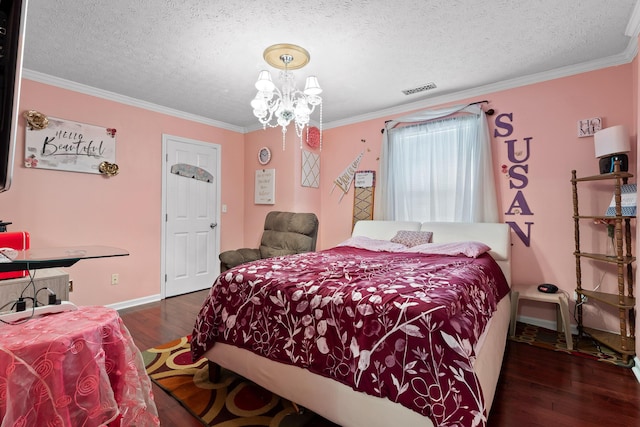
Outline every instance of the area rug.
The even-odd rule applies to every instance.
[[[571,351],[567,350],[564,333],[561,333],[541,327],[527,324],[521,322],[517,322],[515,336],[510,339],[512,340],[555,351],[563,352],[577,356],[630,368],[633,364],[633,360],[631,357],[628,363],[624,363],[620,355],[607,347],[598,343],[586,335],[579,339],[577,335],[572,336],[574,349]]]
[[[193,363],[191,355],[189,337],[182,338],[142,352],[147,372],[152,380],[207,426],[259,426],[282,427],[338,427],[309,410],[297,411],[291,402],[276,395],[232,372],[223,370],[218,383],[209,382],[207,361],[203,358]]]

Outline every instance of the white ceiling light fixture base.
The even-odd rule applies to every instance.
[[[279,76],[282,83],[282,89],[278,89],[272,81],[270,72],[266,70],[260,71],[255,87],[258,91],[256,96],[251,102],[253,112],[264,128],[282,126],[283,140],[283,151],[285,147],[285,137],[288,125],[294,120],[297,135],[300,139],[300,144],[302,148],[302,134],[304,129],[308,127],[311,115],[318,105],[320,110],[320,131],[322,127],[322,90],[315,75],[307,77],[304,91],[296,90],[294,74],[290,70],[302,68],[310,62],[310,56],[307,50],[299,46],[290,44],[276,44],[266,48],[262,56],[267,63],[275,68],[282,70]]]

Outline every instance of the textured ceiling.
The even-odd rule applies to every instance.
[[[636,0],[529,0],[436,0],[282,1],[156,0],[29,0],[24,60],[27,74],[58,78],[242,128],[257,128],[249,103],[255,94],[254,84],[259,70],[269,68],[261,56],[265,47],[277,43],[293,43],[305,47],[312,56],[309,65],[294,72],[301,86],[306,75],[317,75],[324,90],[324,123],[339,122],[405,105],[426,102],[471,89],[583,65],[587,69],[630,61],[635,53],[636,37],[625,35],[626,27],[633,27]],[[438,85],[436,89],[407,96],[402,91],[432,82]]]

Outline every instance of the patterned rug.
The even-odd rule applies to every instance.
[[[142,352],[147,372],[155,383],[177,400],[188,410],[206,425],[223,427],[248,426],[291,427],[336,427],[336,425],[307,410],[297,413],[292,403],[229,371],[223,370],[219,383],[213,383],[208,380],[208,366],[204,357],[193,364],[190,350],[189,337],[182,338]]]
[[[338,426],[307,410],[299,414],[292,403],[229,371],[223,370],[219,383],[213,383],[208,380],[208,366],[204,358],[192,363],[188,336],[182,338],[142,352],[147,372],[155,383],[183,405],[188,410],[206,425],[215,427],[258,426],[281,427],[336,427]],[[551,330],[518,322],[515,336],[512,340],[552,350],[626,367],[632,366],[633,360],[625,364],[618,354],[585,336],[578,342],[578,337],[573,335],[574,351],[567,351],[564,334]]]
[[[512,340],[551,350],[563,352],[570,354],[616,365],[630,368],[633,364],[633,359],[631,358],[628,363],[624,363],[620,355],[607,347],[599,344],[588,336],[584,336],[578,341],[578,335],[572,335],[574,349],[571,351],[567,350],[564,333],[560,333],[555,331],[540,327],[519,322],[517,322],[515,335]]]

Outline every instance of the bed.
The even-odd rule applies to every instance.
[[[234,372],[344,427],[404,425],[408,426],[485,425],[493,400],[503,358],[510,317],[510,232],[507,224],[471,223],[425,223],[370,220],[357,222],[350,239],[329,250],[276,258],[239,266],[222,274],[215,282],[195,322],[192,343],[194,357],[204,355],[213,363]],[[400,232],[432,232],[432,244],[409,247],[391,241]],[[470,288],[469,295],[461,297],[450,289]],[[278,278],[285,278],[283,289],[272,288]],[[308,275],[315,265],[322,266],[311,280]],[[436,284],[443,290],[442,294],[430,294]],[[417,317],[414,310],[422,307],[423,302],[427,304]],[[222,305],[236,299],[235,308]],[[347,295],[353,307],[344,303]],[[444,322],[444,313],[453,317]],[[239,302],[240,294],[248,298]],[[471,272],[480,273],[472,279]]]

